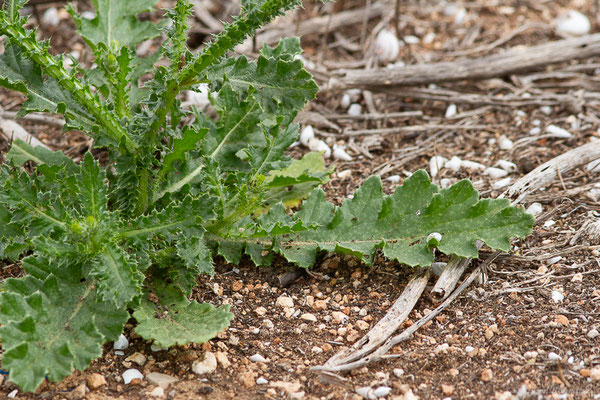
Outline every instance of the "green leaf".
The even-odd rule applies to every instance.
[[[115,42],[122,46],[129,47],[134,46],[147,39],[157,36],[159,32],[158,28],[153,23],[140,21],[137,17],[140,13],[147,11],[152,11],[158,0],[91,0],[97,15],[92,19],[86,19],[77,15],[72,8],[69,10],[77,24],[79,33],[93,48],[100,44],[104,44],[108,48],[112,48]]]
[[[165,348],[176,345],[181,346],[190,343],[202,343],[211,339],[228,326],[233,316],[229,311],[228,305],[217,308],[207,303],[200,304],[196,302],[190,302],[174,288],[160,285],[156,289],[156,294],[160,300],[158,304],[150,301],[147,295],[139,308],[134,311],[133,315],[138,324],[134,331],[147,340],[153,340],[156,345]]]
[[[291,49],[296,49],[296,42],[290,39],[283,39],[275,49],[263,50],[257,61],[248,61],[245,56],[227,59],[220,64],[210,69],[207,74],[210,81],[217,84],[217,88],[224,86],[229,86],[236,92],[246,93],[251,87],[256,91],[254,95],[265,112],[274,113],[284,113],[293,116],[299,111],[303,109],[307,102],[315,97],[318,88],[312,77],[303,67],[302,61],[289,57]]]
[[[204,129],[196,131],[191,129],[184,129],[181,139],[174,139],[171,152],[165,155],[159,175],[163,176],[175,171],[174,163],[178,161],[181,162],[186,160],[186,154],[191,151],[196,149],[198,142],[203,139],[208,131],[208,129]]]
[[[93,283],[68,283],[50,275],[44,282],[30,277],[19,280],[24,284],[19,285],[13,284],[5,285],[6,291],[0,294],[0,315],[2,346],[4,352],[2,367],[10,372],[8,377],[24,391],[32,392],[40,385],[46,376],[53,381],[60,381],[70,374],[74,369],[83,370],[96,358],[102,354],[102,345],[105,341],[117,339],[128,317],[128,313],[123,309],[116,308],[98,298]]]
[[[28,161],[32,161],[39,165],[45,164],[49,165],[68,166],[70,169],[75,167],[74,161],[59,151],[52,151],[41,146],[34,147],[20,139],[15,139],[12,143],[11,148],[6,155],[6,159],[14,165],[19,167]]]

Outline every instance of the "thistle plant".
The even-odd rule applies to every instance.
[[[2,281],[0,296],[0,335],[3,352],[2,368],[9,371],[9,379],[26,391],[34,391],[45,378],[58,382],[76,369],[83,370],[102,353],[103,343],[116,340],[130,317],[136,319],[135,333],[163,348],[208,340],[227,327],[233,316],[226,305],[218,308],[188,299],[203,274],[213,274],[213,257],[219,255],[236,264],[245,253],[257,265],[270,265],[275,253],[302,267],[312,266],[321,250],[352,254],[371,265],[376,252],[410,266],[428,266],[434,261],[434,251],[476,258],[475,240],[482,240],[491,247],[508,251],[510,237],[523,237],[531,231],[532,217],[502,200],[481,200],[467,179],[441,191],[419,170],[391,195],[383,195],[380,177],[372,177],[338,208],[327,201],[319,185],[327,181],[331,172],[318,153],[294,161],[284,153],[298,137],[298,127],[292,120],[316,94],[317,86],[302,64],[299,39],[283,38],[275,48],[264,46],[255,61],[243,56],[228,56],[235,46],[276,16],[299,5],[299,0],[245,0],[240,14],[201,50],[193,54],[186,45],[191,6],[187,0],[178,0],[175,7],[164,12],[164,23],[140,22],[139,13],[153,10],[157,0],[92,0],[95,16],[88,20],[68,6],[78,31],[94,56],[93,65],[85,66],[49,51],[49,43],[36,41],[36,30],[25,28],[29,18],[22,15],[25,0],[6,0],[0,14],[0,32],[4,37],[4,53],[0,55],[0,85],[27,96],[18,115],[36,111],[63,114],[66,132],[79,129],[109,156],[106,165],[100,163],[88,152],[78,164],[65,155],[15,140],[0,170],[0,258],[20,263],[24,277]],[[201,83],[209,85],[211,112],[181,108],[181,93],[200,90]],[[157,37],[162,32],[166,38],[155,53],[142,58],[135,53],[140,42]],[[303,203],[294,213],[288,205]]]

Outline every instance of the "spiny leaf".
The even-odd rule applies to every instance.
[[[159,32],[156,26],[150,22],[143,22],[138,20],[137,16],[144,11],[151,11],[158,0],[91,0],[97,14],[91,19],[86,19],[78,16],[71,7],[70,12],[78,26],[78,31],[92,47],[103,44],[108,48],[112,48],[114,41],[125,47],[134,46],[147,39],[157,36]]]
[[[30,277],[22,279],[26,285],[5,284],[6,291],[0,294],[0,302],[3,306],[0,310],[0,332],[4,354],[1,367],[10,371],[9,378],[25,391],[34,391],[42,382],[46,376],[53,381],[59,381],[71,374],[74,369],[84,370],[91,361],[102,354],[102,345],[105,341],[116,339],[128,318],[128,312],[103,302],[98,298],[92,282],[85,284],[78,282],[74,284],[59,280],[51,274],[44,282]]]
[[[233,316],[229,311],[228,305],[217,308],[207,303],[201,304],[189,301],[174,288],[156,284],[156,294],[160,300],[160,304],[155,304],[146,296],[142,304],[133,314],[138,323],[135,332],[147,340],[153,340],[156,345],[165,348],[176,345],[180,346],[190,343],[202,343],[211,339],[228,326]]]
[[[14,165],[19,167],[28,161],[32,161],[39,165],[45,164],[50,165],[63,165],[68,167],[69,169],[74,170],[75,165],[72,160],[61,152],[57,151],[55,152],[41,146],[34,147],[20,139],[15,139],[12,143],[11,148],[6,155],[6,159]]]

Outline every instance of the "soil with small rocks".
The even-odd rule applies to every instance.
[[[566,174],[525,201],[527,207],[535,200],[543,207],[531,236],[513,242],[513,251],[493,261],[484,279],[461,294],[450,306],[414,334],[411,339],[391,349],[390,358],[347,373],[343,382],[310,370],[362,337],[390,309],[414,270],[379,257],[369,268],[350,256],[322,255],[316,266],[283,288],[276,277],[295,268],[280,258],[269,268],[256,268],[247,258],[235,266],[217,258],[214,276],[200,276],[192,298],[217,305],[229,304],[235,317],[230,327],[208,343],[158,350],[135,334],[133,320],[124,329],[129,346],[119,351],[107,342],[103,355],[82,372],[76,372],[60,383],[45,382],[35,394],[22,394],[4,375],[0,375],[0,395],[26,399],[260,399],[362,399],[365,386],[388,399],[600,399],[600,241],[597,236],[581,234],[583,225],[599,218],[599,194],[590,190],[600,175],[583,167]],[[398,93],[364,93],[355,99],[366,113],[371,106],[379,113],[422,110],[422,117],[368,121],[330,117],[341,129],[369,129],[437,123],[490,125],[488,130],[436,130],[412,134],[384,134],[347,137],[320,126],[316,136],[345,147],[353,161],[327,160],[336,170],[325,189],[330,200],[339,205],[371,174],[383,172],[384,191],[391,193],[412,171],[429,168],[431,156],[457,157],[491,166],[502,160],[513,162],[517,169],[508,175],[513,182],[540,164],[592,140],[598,140],[600,102],[586,104],[575,114],[567,105],[510,107],[458,104],[456,119],[446,122],[447,102],[407,98]],[[398,31],[400,37],[415,36],[419,42],[401,47],[398,59],[408,64],[458,58],[450,54],[507,39],[488,51],[493,52],[520,45],[531,45],[561,39],[550,27],[560,13],[570,9],[584,13],[591,20],[591,32],[600,31],[595,2],[585,0],[489,2],[478,0],[464,5],[466,16],[457,24],[456,15],[446,15],[444,6],[432,1],[402,1]],[[527,92],[577,93],[594,91],[599,58],[546,67],[546,73],[584,64],[593,65],[574,78],[526,85],[516,76],[438,86],[466,93],[505,95]],[[323,72],[327,65],[349,65],[364,59],[363,52],[382,20],[376,19],[324,35],[313,34],[302,37],[307,59]],[[79,160],[92,143],[81,133],[62,134],[57,128],[21,120],[22,126],[46,144]],[[479,171],[442,169],[434,179],[439,184],[470,178],[483,197],[498,197],[505,188],[493,188],[497,180]],[[65,23],[53,28],[42,25],[40,31],[59,49],[81,51],[81,57],[90,57],[72,31],[74,25]],[[305,9],[290,17],[294,21],[366,6],[364,1],[349,0],[321,6],[307,1]],[[340,92],[321,94],[306,110],[332,116],[345,113]],[[433,279],[402,328],[408,327],[439,305],[429,297]],[[549,125],[561,126],[572,134],[570,138],[544,138],[523,142],[537,126],[542,130]],[[23,97],[1,90],[0,103],[4,110],[17,110]],[[19,265],[0,262],[2,279],[23,275]],[[135,368],[144,377],[125,384],[122,373]],[[215,17],[224,18],[229,0],[211,10]],[[300,144],[289,151],[297,158],[309,151]],[[0,135],[0,155],[9,149],[8,139]],[[528,22],[532,27],[512,36],[508,34]],[[492,252],[484,247],[480,259],[485,260]],[[39,6],[40,16],[48,6]],[[434,35],[428,44],[422,38]],[[513,142],[501,148],[500,141]],[[395,31],[391,18],[387,27]],[[325,82],[317,72],[320,85]]]

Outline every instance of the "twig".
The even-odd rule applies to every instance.
[[[53,117],[45,114],[39,113],[32,113],[22,116],[17,117],[17,112],[11,111],[0,111],[0,118],[9,119],[20,119],[28,121],[36,122],[40,122],[45,124],[62,128],[65,123],[65,119]]]

